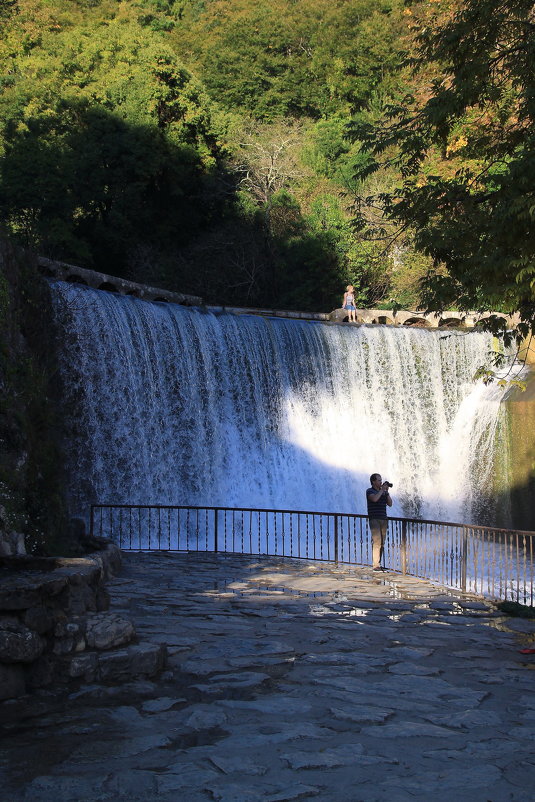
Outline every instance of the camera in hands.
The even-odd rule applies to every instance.
[[[383,485],[386,485],[388,488],[392,488],[393,486],[393,484],[387,481],[385,481],[384,480]]]

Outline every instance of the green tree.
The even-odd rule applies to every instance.
[[[171,34],[171,40],[181,57],[196,68],[211,95],[226,106],[264,121],[271,121],[284,116],[318,118],[341,111],[346,114],[352,105],[362,103],[399,66],[400,54],[398,30],[402,12],[402,0],[358,0],[333,4],[330,0],[275,0],[261,5],[250,0],[212,0],[208,3],[184,3],[183,16]]]
[[[399,171],[401,177],[394,188],[373,197],[362,198],[357,224],[372,236],[388,234],[387,226],[370,226],[370,209],[380,204],[385,218],[397,226],[395,240],[402,229],[412,229],[416,247],[433,259],[435,266],[445,265],[447,273],[431,271],[424,280],[425,302],[430,309],[442,309],[454,303],[463,309],[518,311],[523,319],[516,332],[518,339],[535,330],[535,238],[532,231],[535,212],[535,84],[532,77],[535,57],[535,14],[530,0],[466,0],[450,18],[434,28],[427,26],[418,31],[418,57],[415,63],[420,72],[420,83],[412,94],[391,105],[381,125],[360,122],[351,125],[352,138],[362,143],[370,163],[358,172],[362,180],[387,164]]]
[[[10,58],[12,79],[0,96],[0,108],[3,124],[0,140],[1,211],[13,236],[46,254],[125,274],[132,254],[143,246],[152,250],[157,261],[163,253],[173,251],[206,226],[214,214],[221,212],[221,202],[212,188],[222,164],[224,120],[213,107],[200,84],[195,80],[160,37],[137,23],[130,6],[101,22],[41,31],[39,42],[23,55],[13,52]]]

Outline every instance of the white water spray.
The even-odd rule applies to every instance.
[[[71,512],[85,517],[91,502],[241,506],[364,513],[369,474],[376,471],[395,485],[393,514],[475,522],[482,488],[490,489],[492,468],[487,451],[492,448],[501,395],[495,388],[472,383],[472,376],[491,351],[491,335],[373,326],[354,327],[293,320],[219,314],[167,304],[152,303],[55,281],[52,290],[61,338],[60,366],[63,379]]]

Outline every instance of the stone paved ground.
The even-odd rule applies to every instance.
[[[535,622],[504,618],[490,604],[391,573],[378,575],[366,569],[270,558],[223,556],[133,554],[125,556],[123,573],[111,582],[112,610],[127,614],[135,623],[140,639],[166,643],[170,654],[169,669],[157,682],[131,682],[119,688],[84,685],[64,697],[49,692],[0,706],[6,722],[1,767],[4,773],[0,794],[1,802],[90,802],[94,800],[181,802],[244,802],[313,799],[331,802],[403,802],[415,800],[490,802],[535,800],[535,730],[534,657],[520,655],[519,649],[535,641]]]

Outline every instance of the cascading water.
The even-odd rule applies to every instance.
[[[492,461],[489,456],[499,412],[500,391],[471,381],[476,368],[486,361],[492,346],[490,335],[369,326],[353,327],[248,315],[220,314],[163,303],[152,303],[55,281],[52,288],[57,323],[61,330],[59,358],[63,387],[71,513],[86,516],[91,502],[211,505],[365,512],[365,492],[371,472],[377,471],[394,483],[394,514],[477,523],[479,503],[492,483]]]

